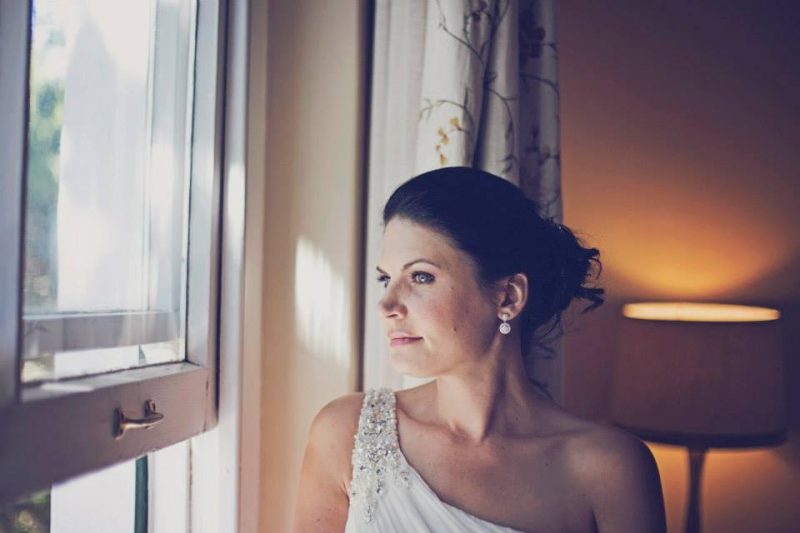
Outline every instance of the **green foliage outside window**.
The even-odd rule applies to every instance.
[[[52,80],[37,82],[35,78],[31,91],[29,131],[25,257],[26,262],[24,286],[25,310],[50,309],[54,306],[57,294],[57,281],[56,222],[58,197],[59,161],[64,93],[63,82]]]
[[[46,490],[35,494],[27,499],[7,505],[0,506],[0,533],[45,533],[50,531],[50,491]]]

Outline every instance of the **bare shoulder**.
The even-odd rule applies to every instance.
[[[313,419],[309,433],[308,445],[325,454],[330,462],[337,466],[336,470],[338,475],[346,485],[349,485],[350,463],[355,434],[357,433],[359,416],[364,396],[363,392],[344,395],[332,400],[322,407]]]
[[[344,529],[347,518],[349,500],[347,494],[352,475],[351,458],[361,405],[363,400],[363,393],[354,393],[339,397],[329,402],[321,408],[312,421],[307,440],[296,501],[293,532],[329,532],[340,531]]]
[[[662,532],[666,530],[663,496],[658,468],[653,454],[645,443],[632,434],[608,424],[585,421],[583,430],[575,433],[568,441],[566,453],[569,470],[589,498],[599,531],[623,531]]]
[[[601,466],[609,467],[614,463],[639,463],[654,460],[648,447],[639,439],[628,432],[605,423],[593,422],[584,420],[579,431],[574,432],[568,442],[568,455],[571,465],[575,471],[589,476]]]
[[[352,437],[355,433],[358,424],[358,420],[364,396],[364,392],[357,392],[348,394],[335,398],[322,407],[315,417],[312,423],[312,433],[314,428],[324,436],[338,436],[349,429],[353,429]]]

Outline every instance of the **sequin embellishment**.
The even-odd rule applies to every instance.
[[[352,457],[353,477],[350,487],[350,497],[352,502],[362,506],[364,522],[372,522],[378,501],[378,497],[384,495],[387,489],[386,475],[390,474],[406,488],[410,487],[410,478],[408,470],[404,467],[399,446],[396,428],[395,397],[391,388],[369,389],[364,396]]]

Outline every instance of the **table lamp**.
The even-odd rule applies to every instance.
[[[784,376],[778,310],[759,307],[708,303],[657,302],[624,304],[615,358],[610,406],[610,422],[645,440],[687,446],[689,453],[689,493],[685,532],[700,533],[700,483],[706,450],[713,447],[730,448],[777,445],[786,439],[787,429],[786,381]]]

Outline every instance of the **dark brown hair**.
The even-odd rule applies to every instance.
[[[584,285],[591,278],[598,278],[602,267],[597,249],[583,247],[571,230],[564,226],[539,216],[536,204],[524,195],[518,187],[504,179],[483,171],[467,167],[447,167],[424,173],[409,180],[395,190],[385,205],[382,218],[384,226],[395,217],[404,218],[439,232],[447,237],[461,250],[472,258],[477,268],[481,286],[488,287],[501,278],[522,272],[526,274],[529,282],[529,297],[520,319],[523,354],[530,341],[542,342],[561,322],[561,314],[575,298],[592,302],[582,310],[586,312],[602,305],[604,289]],[[543,334],[539,329],[546,324],[550,325]]]

